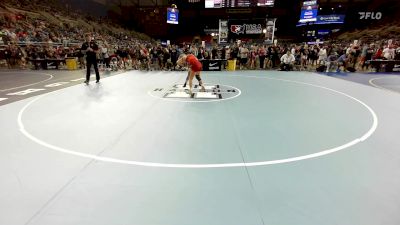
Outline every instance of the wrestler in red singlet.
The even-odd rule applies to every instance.
[[[202,69],[202,65],[200,61],[193,55],[191,54],[187,54],[189,55],[182,54],[182,58],[181,56],[179,60],[178,58],[177,64],[181,66],[184,66],[184,64],[188,64],[190,68],[188,76],[186,80],[187,81],[189,82],[189,93],[192,94],[192,81],[195,76],[198,81],[199,81],[199,85],[201,86],[201,91],[205,91],[205,88],[201,79],[200,74],[200,73]],[[184,87],[186,86],[186,82],[185,81]]]
[[[192,71],[194,72],[198,72],[202,70],[202,65],[200,61],[193,55],[192,54],[188,54],[186,58],[186,62],[190,65]]]

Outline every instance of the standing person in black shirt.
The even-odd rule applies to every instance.
[[[174,46],[172,46],[170,54],[171,54],[171,61],[173,65],[173,69],[175,72],[178,58],[178,53],[176,49],[176,48],[175,44]]]
[[[217,50],[216,46],[215,45],[211,51],[212,59],[217,59],[218,48]]]
[[[163,51],[161,46],[159,45],[158,44],[156,51],[159,68],[161,70],[165,69],[164,68],[163,61]]]
[[[169,48],[164,48],[163,51],[163,65],[164,69],[169,70],[171,69],[171,65],[172,63],[171,59],[171,55],[168,49]]]
[[[99,83],[100,79],[99,71],[98,70],[97,59],[96,55],[98,50],[99,49],[97,44],[93,41],[91,35],[88,34],[86,37],[86,42],[82,44],[81,50],[85,52],[86,54],[86,60],[87,68],[86,79],[84,83],[87,85],[89,84],[90,76],[90,71],[91,65],[93,65],[96,75],[96,83]]]
[[[226,58],[226,47],[224,46],[222,46],[221,51],[221,59],[225,60]]]

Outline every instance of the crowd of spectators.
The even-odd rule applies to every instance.
[[[220,46],[216,45],[208,48],[194,44],[164,45],[145,41],[121,38],[114,42],[101,35],[95,35],[95,41],[99,44],[98,58],[102,66],[111,70],[124,69],[169,70],[175,70],[179,55],[183,53],[191,53],[201,60],[214,59],[231,60],[235,59],[237,63],[237,69],[246,70],[274,69],[289,70],[305,70],[314,71],[318,69],[322,72],[355,70],[362,71],[369,71],[376,68],[371,68],[370,60],[400,60],[400,48],[397,41],[388,41],[381,43],[362,43],[310,45],[305,44],[269,45],[235,44],[227,46]],[[4,50],[0,52],[0,58],[5,59],[9,68],[18,67],[25,68],[29,65],[33,67],[32,63],[26,63],[38,59],[64,59],[69,56],[77,58],[80,68],[85,68],[84,54],[80,51],[81,43],[64,45],[60,42],[56,44],[50,43],[39,45],[29,44],[22,46],[11,44],[6,46]]]
[[[251,43],[234,43],[223,46],[215,44],[207,47],[196,44],[190,44],[184,43],[176,45],[166,45],[133,35],[128,31],[121,29],[117,32],[101,29],[97,29],[100,23],[95,23],[95,18],[86,18],[88,27],[67,22],[71,15],[64,15],[61,10],[43,10],[53,18],[64,18],[55,22],[33,14],[37,13],[32,9],[18,10],[16,11],[0,4],[0,9],[4,12],[0,16],[0,60],[6,68],[33,68],[37,69],[41,67],[33,62],[38,59],[58,59],[62,62],[67,57],[77,58],[80,68],[85,68],[85,60],[80,48],[86,33],[90,32],[99,46],[98,58],[103,69],[115,70],[122,69],[171,70],[175,70],[179,55],[183,53],[191,53],[201,60],[208,59],[237,60],[237,69],[267,69],[324,71],[371,70],[369,61],[379,59],[400,60],[400,40],[355,41],[344,43],[327,42],[322,44],[289,44],[267,45]],[[74,14],[76,22],[79,19],[86,21],[84,17]],[[42,0],[42,4],[47,2]]]
[[[82,58],[82,54],[79,53],[80,46],[84,39],[86,33],[93,33],[98,41],[105,47],[110,49],[125,48],[141,44],[149,44],[150,38],[145,35],[130,31],[124,29],[115,24],[111,24],[110,21],[83,15],[78,12],[67,12],[52,0],[31,1],[21,0],[8,0],[0,3],[0,62],[4,66],[15,68],[24,68],[30,65],[32,60],[48,58],[55,59],[64,59],[67,55]]]

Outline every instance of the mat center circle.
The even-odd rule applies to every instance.
[[[98,95],[96,103],[92,101],[93,96],[87,96],[87,92],[77,93],[72,97],[69,92],[60,92],[58,97],[62,98],[68,96],[67,101],[60,101],[55,97],[43,98],[44,95],[34,99],[24,106],[18,115],[18,123],[20,130],[26,137],[39,144],[53,150],[64,153],[105,162],[153,167],[190,168],[212,168],[260,166],[293,162],[322,156],[346,149],[369,138],[378,126],[378,120],[376,115],[370,107],[360,100],[345,93],[329,88],[304,82],[266,77],[246,76],[235,75],[230,77],[260,79],[257,84],[262,86],[269,85],[270,105],[277,99],[270,93],[278,93],[277,90],[270,92],[276,85],[269,82],[260,82],[264,80],[283,82],[287,84],[279,87],[286,89],[284,98],[273,107],[261,108],[262,104],[254,104],[254,99],[259,100],[263,99],[264,95],[246,90],[246,96],[237,101],[232,101],[227,104],[215,104],[212,108],[199,105],[189,104],[177,108],[175,104],[168,104],[157,101],[140,101],[144,95],[134,96],[139,90],[125,85],[121,92],[100,91],[107,96]],[[372,126],[366,131],[368,125],[358,127],[355,131],[362,131],[367,132],[360,135],[356,132],[350,140],[343,141],[339,137],[334,144],[323,148],[325,142],[321,141],[320,148],[307,149],[307,142],[292,142],[304,144],[303,149],[309,151],[293,156],[275,157],[269,154],[280,151],[253,151],[257,153],[267,153],[269,159],[257,160],[260,157],[241,159],[238,150],[240,143],[248,149],[260,149],[262,138],[254,142],[254,134],[262,134],[272,142],[278,136],[281,144],[288,143],[286,134],[292,130],[296,133],[317,134],[324,130],[318,128],[314,130],[306,129],[308,133],[302,131],[310,125],[307,121],[298,119],[290,114],[291,110],[275,110],[276,107],[293,103],[299,110],[306,108],[301,102],[296,100],[300,93],[304,93],[303,97],[316,96],[305,87],[313,87],[325,91],[319,92],[319,96],[342,96],[347,98],[345,107],[353,107],[352,101],[358,103],[354,106],[360,110],[368,110],[363,115],[366,121],[372,114]],[[50,135],[44,129],[36,130],[35,136],[25,127],[35,121],[46,118],[46,124],[54,124],[59,118],[44,115],[39,106],[30,109],[25,126],[22,119],[25,110],[42,97],[41,105],[51,105],[55,108],[72,108],[67,114],[73,115],[77,109],[86,108],[86,114],[92,115],[83,121],[78,117],[73,117],[78,124],[88,124],[79,129],[79,133],[74,133],[75,137],[80,137],[84,134],[96,132],[95,141],[86,141],[80,144],[80,148],[87,148],[90,152],[81,152],[73,142]],[[222,101],[240,95],[240,90],[227,92],[233,87],[224,85],[228,89],[223,89],[222,85],[212,84],[211,92],[224,90],[231,95],[225,98],[197,101]],[[176,98],[165,98],[165,94],[172,90],[179,89],[175,84],[160,91],[153,89],[149,94],[160,99],[176,101]],[[206,159],[218,159],[217,154],[227,155],[223,151],[232,153],[225,162],[201,163],[196,156]],[[160,163],[171,153],[180,157],[184,163]],[[57,128],[57,132],[65,133],[71,129],[71,122],[67,124],[61,124]],[[278,112],[281,117],[269,116],[275,120],[268,120],[254,116],[261,113],[271,115]],[[123,111],[127,116],[116,119],[103,119],[110,115],[119,115]],[[104,146],[112,146],[113,151],[99,154],[98,149],[104,149]],[[286,130],[282,133],[281,121],[291,125],[291,130]],[[121,87],[119,80],[110,80],[109,86]],[[321,109],[318,101],[308,102],[316,109]],[[186,135],[194,130],[198,131],[193,138],[189,140]],[[77,106],[77,99],[81,100],[85,95],[87,99]],[[236,84],[244,86],[244,80],[235,80]],[[131,82],[136,84],[136,77],[127,77]],[[89,124],[97,123],[97,129],[93,130]],[[118,137],[118,142],[109,139],[108,136]],[[134,148],[127,151],[127,146],[140,146],[140,148]],[[211,140],[200,145],[198,140]],[[125,159],[127,155],[133,155],[135,158]],[[154,92],[164,92],[165,93],[154,96]],[[215,119],[219,120],[218,126],[214,124]],[[205,114],[209,115],[207,120],[203,120]],[[99,128],[107,129],[107,132],[102,132]],[[149,127],[149,123],[158,125]],[[216,148],[220,151],[208,151]],[[126,99],[127,95],[135,97]],[[112,126],[119,129],[108,129]],[[190,97],[186,102],[193,101]],[[249,118],[243,121],[239,118]],[[149,157],[156,157],[154,161]],[[313,99],[319,101],[319,97]],[[335,136],[329,135],[330,139]],[[185,151],[191,149],[196,151]],[[341,111],[336,111],[335,115]],[[187,123],[182,121],[192,121]]]

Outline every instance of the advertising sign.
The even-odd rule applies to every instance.
[[[220,45],[222,43],[227,43],[228,41],[228,35],[229,31],[228,26],[228,20],[219,20],[219,41]]]
[[[179,12],[179,10],[174,8],[168,8],[167,11],[167,23],[172,24],[178,24]]]
[[[308,22],[313,22],[317,21],[318,7],[315,7],[309,6],[308,9],[302,9],[301,11],[300,18],[299,22],[303,23]]]
[[[244,19],[242,20],[238,19],[240,20],[231,19],[233,20],[228,20],[228,26],[229,34],[228,32],[229,41],[236,41],[242,39],[242,40],[249,39],[255,39],[264,40],[265,38],[265,32],[264,34],[266,27],[266,19],[256,19],[248,20]]]
[[[265,41],[268,43],[272,43],[274,39],[275,25],[276,19],[274,18],[272,19],[266,19],[266,26]]]
[[[262,32],[262,24],[258,23],[247,24],[245,23],[243,24],[231,24],[230,27],[230,32],[234,34],[240,35],[241,34],[247,35],[256,34],[261,34]]]
[[[325,36],[330,34],[331,32],[332,31],[328,29],[324,29],[322,30],[318,30],[318,34],[317,32],[318,36]]]
[[[310,10],[302,10],[301,13],[300,18],[300,22],[312,22],[317,20],[318,9],[317,11],[317,9],[314,9]]]
[[[317,1],[315,0],[311,1],[305,1],[303,2],[303,6],[300,13],[300,19],[299,21],[300,23],[313,22],[317,21],[318,7]]]
[[[315,22],[303,23],[300,22],[296,25],[297,27],[302,26],[316,24],[343,24],[345,20],[345,15],[340,15],[334,14],[332,15],[321,15],[317,16],[317,20]]]
[[[222,60],[204,60],[206,59],[202,60],[201,61],[203,67],[203,71],[221,71],[222,67]]]
[[[345,19],[345,15],[338,15],[334,14],[332,15],[321,15],[317,16],[317,19],[316,24],[343,24]]]

